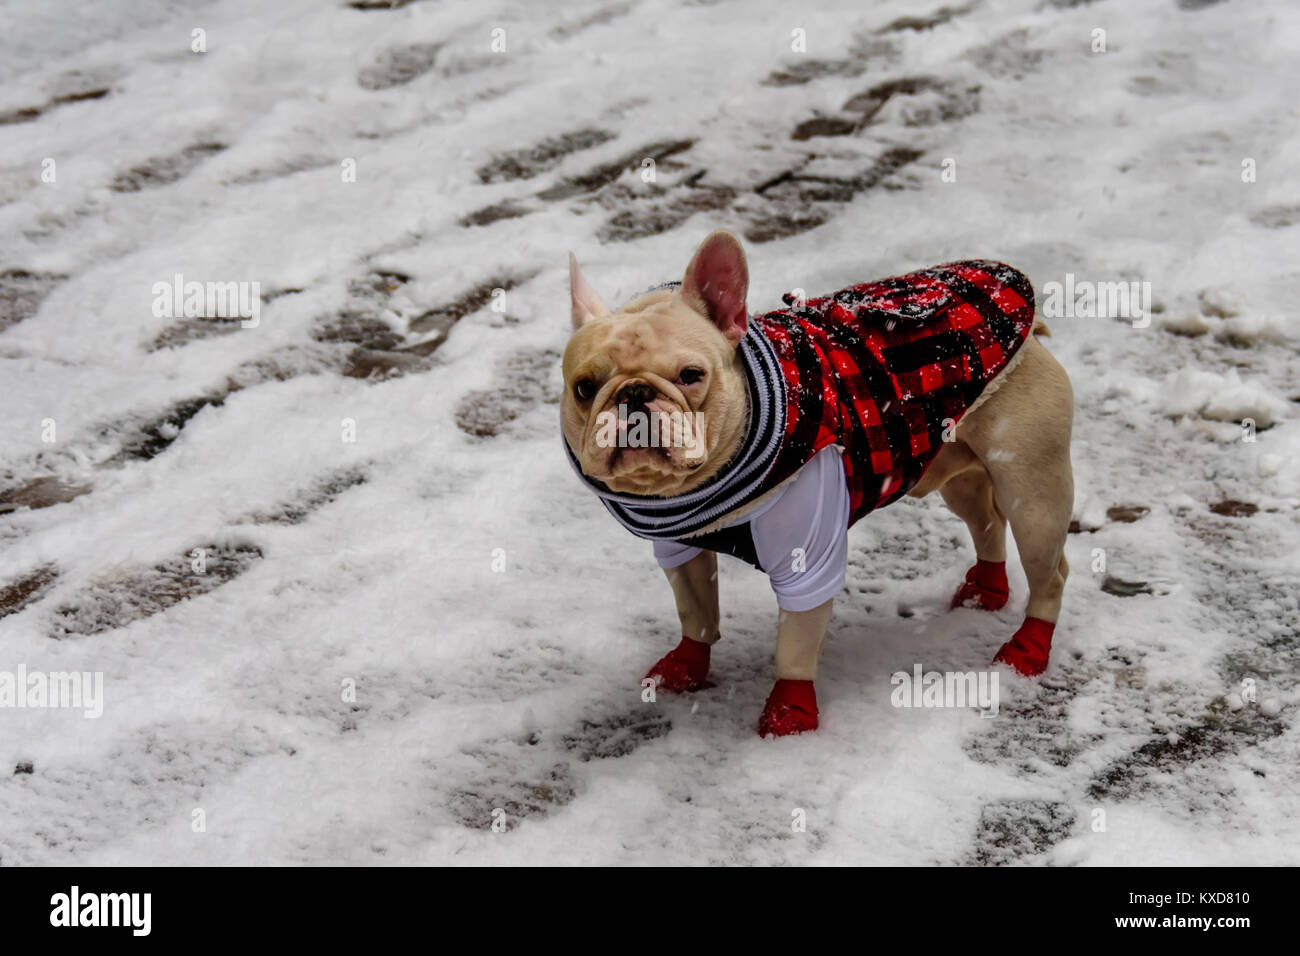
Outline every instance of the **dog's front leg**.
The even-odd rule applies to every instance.
[[[720,615],[717,580],[717,555],[710,551],[702,551],[682,565],[664,571],[672,588],[682,632],[682,642],[652,667],[645,677],[664,690],[678,692],[697,690],[708,685],[706,679],[710,663],[711,646],[720,638]]]
[[[818,727],[818,711],[813,681],[831,617],[833,602],[828,601],[818,607],[805,611],[781,611],[779,621],[775,668],[777,680],[767,700],[759,722],[760,736],[784,736],[814,730]]]
[[[703,551],[688,562],[665,572],[672,588],[683,636],[711,646],[719,639],[720,614],[717,577],[718,569],[716,552]]]

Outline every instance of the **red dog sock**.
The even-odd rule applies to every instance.
[[[964,581],[952,599],[951,608],[972,607],[992,611],[1000,609],[1006,604],[1009,596],[1009,587],[1004,562],[992,562],[978,559],[975,565],[968,570]]]
[[[1037,618],[1027,617],[1010,641],[1004,644],[995,656],[994,661],[1007,663],[1023,676],[1038,676],[1046,670],[1050,653],[1055,624]]]
[[[759,721],[758,730],[760,736],[785,736],[815,730],[818,726],[818,710],[813,680],[800,680],[778,679],[767,700]]]
[[[684,692],[696,690],[706,685],[705,679],[710,667],[711,645],[683,636],[679,645],[662,658],[651,668],[646,677],[654,680],[660,689],[670,692]]]

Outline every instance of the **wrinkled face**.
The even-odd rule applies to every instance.
[[[563,357],[565,392],[561,403],[564,434],[584,473],[618,493],[665,496],[685,492],[706,482],[725,464],[740,440],[748,410],[744,375],[739,365],[735,345],[705,315],[687,305],[678,292],[663,290],[640,298],[612,314],[589,318],[575,330]]]

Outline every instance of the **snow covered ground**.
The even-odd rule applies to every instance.
[[[67,709],[0,708],[0,864],[451,863],[1293,864],[1300,862],[1300,327],[1294,302],[1300,282],[1300,9],[1290,0],[997,0],[796,4],[771,0],[625,0],[369,3],[4,0],[0,75],[0,672],[102,672],[102,717]],[[973,553],[964,526],[936,500],[903,501],[859,523],[819,682],[823,727],[815,736],[763,742],[753,730],[771,675],[776,610],[764,576],[727,559],[714,690],[643,704],[637,679],[678,638],[671,597],[647,546],[620,529],[568,471],[558,440],[559,357],[567,334],[567,250],[610,302],[676,275],[711,228],[731,228],[747,240],[756,312],[795,286],[814,293],[963,256],[1005,259],[1044,284],[1076,279],[1150,282],[1153,321],[1050,317],[1052,348],[1075,381],[1077,530],[1052,668],[1037,682],[1002,673],[1000,714],[890,706],[894,671],[983,669],[1023,614],[1024,578],[1012,556],[1012,603],[997,615],[945,608]],[[184,280],[260,284],[259,323],[158,315],[155,286]]]

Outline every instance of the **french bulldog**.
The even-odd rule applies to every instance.
[[[757,725],[761,735],[781,736],[815,730],[820,722],[814,682],[835,596],[844,585],[848,526],[879,506],[936,492],[969,528],[977,557],[951,604],[995,611],[1008,602],[1005,533],[1009,523],[1030,588],[1024,621],[994,658],[1031,677],[1045,671],[1068,570],[1064,549],[1074,498],[1070,451],[1074,399],[1067,373],[1037,338],[1048,331],[1035,317],[1033,288],[1022,274],[1001,263],[975,259],[854,286],[811,301],[786,295],[786,308],[753,317],[747,310],[748,266],[739,239],[716,231],[698,247],[679,282],[658,287],[611,311],[570,258],[572,335],[563,355],[562,429],[568,457],[582,480],[625,527],[651,542],[673,592],[683,640],[645,675],[664,691],[683,692],[706,688],[712,648],[721,637],[716,554],[737,556],[767,572],[779,605],[774,686]]]

